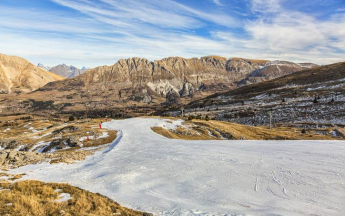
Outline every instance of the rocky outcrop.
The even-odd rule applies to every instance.
[[[68,148],[77,147],[81,147],[81,143],[74,137],[67,137],[69,138],[65,138],[55,139],[50,142],[50,144],[45,147],[42,152],[45,153]]]
[[[132,101],[146,103],[165,101],[175,103],[181,98],[188,100],[196,96],[200,97],[209,95],[214,93],[226,91],[237,87],[241,83],[245,84],[255,82],[260,82],[295,72],[303,68],[297,64],[282,62],[270,62],[263,60],[255,60],[236,58],[228,59],[217,56],[206,56],[208,57],[186,59],[178,57],[172,57],[154,61],[152,62],[146,59],[136,58],[122,59],[112,66],[103,66],[92,69],[78,77],[61,82],[52,83],[39,90],[44,91],[48,91],[57,89],[61,91],[75,91],[88,97],[102,96],[104,98],[110,98],[115,101]]]
[[[345,128],[338,128],[334,130],[334,132],[335,136],[345,138]]]
[[[8,168],[9,167],[14,168],[12,167],[17,167],[41,162],[45,160],[45,156],[42,154],[31,152],[26,152],[11,150],[3,150],[1,151],[0,152],[0,167]]]
[[[130,100],[139,101],[145,103],[151,103],[154,98],[162,98],[168,100],[175,100],[182,97],[187,98],[191,98],[196,94],[201,93],[208,95],[216,92],[229,90],[236,87],[236,82],[242,79],[254,70],[262,67],[262,63],[256,63],[243,59],[228,59],[216,56],[209,56],[207,57],[187,59],[178,57],[172,57],[152,62],[146,59],[138,58],[122,59],[112,66],[102,66],[91,70],[75,78],[60,82],[52,83],[39,90],[46,91],[57,89],[64,91],[72,91],[78,89],[78,93],[88,91],[94,94],[101,94],[101,92],[111,92],[113,100]]]
[[[63,79],[63,78],[53,73],[44,70],[35,66],[24,59],[19,57],[0,54],[0,93],[5,94],[18,92],[29,92],[37,89],[47,84],[47,83]]]
[[[0,142],[0,150],[1,148],[6,149],[15,149],[19,147],[20,145],[20,143],[18,141],[9,139],[1,139]]]
[[[80,131],[81,129],[82,128],[78,127],[71,125],[72,126],[67,126],[60,129],[55,130],[51,133],[55,134],[59,134],[70,133],[74,133]]]

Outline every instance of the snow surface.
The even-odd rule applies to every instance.
[[[31,127],[27,129],[30,130],[31,130],[32,133],[37,133],[39,131],[34,128],[35,127]]]
[[[345,142],[336,141],[189,141],[168,139],[153,132],[150,127],[169,124],[165,120],[133,118],[125,120],[107,122],[102,125],[106,128],[119,131],[119,136],[107,150],[99,151],[85,160],[71,165],[46,163],[22,167],[11,171],[11,173],[28,173],[22,178],[54,182],[65,182],[93,192],[97,192],[107,196],[127,207],[149,212],[158,215],[293,215],[304,215],[343,216],[345,211]]]
[[[49,145],[49,142],[39,141],[41,142],[39,142],[30,149],[31,152],[36,150],[37,153],[42,153],[45,148]],[[42,147],[38,149],[37,149],[38,147]]]
[[[61,202],[59,203],[64,202],[65,202],[73,198],[71,196],[69,193],[62,193],[59,195],[59,199],[54,201],[57,202]]]
[[[102,135],[98,136],[89,136],[89,139],[100,139],[107,138],[109,136],[108,133],[109,132],[102,132]],[[79,141],[83,141],[87,140],[87,136],[84,136],[80,138],[79,137]]]

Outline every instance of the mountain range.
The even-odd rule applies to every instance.
[[[236,88],[242,85],[260,82],[300,71],[307,67],[317,67],[317,65],[311,64],[296,64],[291,62],[279,61],[254,60],[237,58],[229,59],[217,56],[206,56],[208,57],[186,59],[179,57],[172,57],[154,61],[152,62],[146,59],[138,58],[121,59],[112,66],[103,66],[92,69],[74,78],[52,83],[41,88],[37,91],[45,91],[58,90],[66,93],[76,91],[79,93],[85,93],[90,90],[94,96],[101,94],[119,102],[128,101],[134,101],[140,103],[162,102],[175,103],[181,99],[187,101]]]
[[[344,63],[322,66],[310,63],[296,63],[284,61],[275,61],[234,58],[228,59],[217,56],[208,56],[200,58],[191,58],[171,57],[153,61],[141,58],[122,59],[111,66],[102,66],[91,69],[75,77],[65,79],[45,70],[38,68],[24,60],[32,70],[26,73],[44,77],[48,74],[55,78],[28,88],[23,88],[22,92],[30,92],[30,94],[23,94],[3,97],[1,109],[5,113],[12,109],[16,112],[51,113],[82,115],[86,112],[93,116],[101,116],[106,112],[109,116],[124,115],[125,109],[128,115],[145,115],[150,114],[175,116],[181,114],[180,107],[185,106],[185,115],[203,116],[207,115],[211,118],[236,122],[246,124],[267,124],[267,111],[272,111],[276,122],[305,123],[313,118],[319,118],[319,122],[339,124],[345,115],[344,110],[344,91],[345,67]],[[24,79],[16,79],[24,84],[15,84],[18,91],[29,82]],[[12,61],[13,70],[20,70],[21,61]],[[6,58],[1,58],[2,65],[8,65]],[[4,94],[12,93],[14,89],[10,91],[2,90]],[[22,59],[18,57],[6,57],[12,59]],[[30,79],[33,84],[38,82]]]
[[[72,78],[80,75],[84,72],[90,69],[90,68],[84,66],[80,69],[71,65],[72,66],[67,66],[66,64],[62,64],[52,67],[46,66],[40,63],[36,66],[43,69],[54,73],[60,76],[67,78]]]

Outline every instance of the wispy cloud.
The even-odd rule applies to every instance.
[[[220,0],[213,0],[214,3],[219,6],[223,6],[223,5]]]
[[[39,62],[50,65],[62,63],[73,64],[77,66],[95,66],[107,64],[114,64],[118,59],[136,56],[152,60],[170,56],[197,57],[214,54],[221,55],[226,57],[239,56],[251,58],[272,59],[283,59],[301,62],[305,61],[325,64],[345,60],[345,14],[339,11],[331,16],[321,19],[312,15],[284,7],[285,0],[248,0],[249,4],[243,4],[243,0],[235,0],[229,7],[246,13],[226,13],[229,2],[223,5],[221,1],[209,1],[207,7],[197,7],[171,0],[50,0],[56,5],[67,10],[53,10],[47,11],[37,8],[17,8],[0,6],[0,40],[7,43],[0,43],[0,52],[22,56],[27,58],[35,63]],[[214,8],[207,8],[213,5]]]
[[[252,8],[251,8],[253,12],[261,12],[270,13],[279,11],[281,9],[280,5],[280,1],[282,0],[252,0]]]

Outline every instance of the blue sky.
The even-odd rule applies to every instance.
[[[322,64],[345,61],[345,0],[183,0],[29,0],[0,0],[0,53],[24,57],[35,64],[40,63],[52,66],[63,63],[80,67],[85,65],[91,67],[102,65],[113,65],[119,58],[141,57],[153,60],[171,56],[192,57],[199,57],[209,55],[218,55],[226,57],[238,57],[273,60],[279,59],[300,62],[312,62]]]

